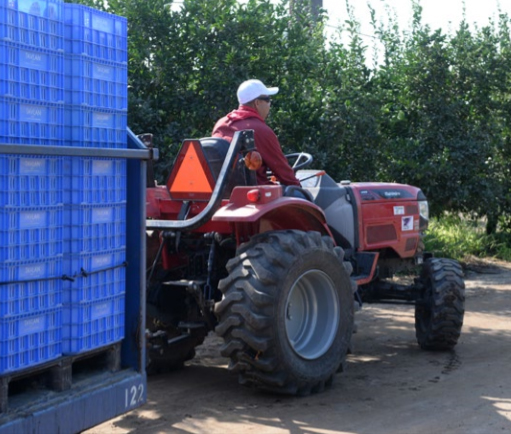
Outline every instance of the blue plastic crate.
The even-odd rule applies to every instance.
[[[64,56],[63,52],[47,50],[4,41],[0,41],[0,96],[7,96],[42,102],[64,103]]]
[[[24,144],[39,145],[62,146],[64,143],[64,105],[55,103],[45,103],[16,98],[0,97],[0,143],[7,144]]]
[[[69,201],[73,204],[105,204],[118,203],[126,201],[127,195],[127,184],[126,159],[73,157],[71,162],[72,166],[72,172],[71,181],[68,185],[71,189]]]
[[[0,154],[0,207],[8,206],[21,207],[28,207],[49,206],[63,204],[63,165],[64,157],[44,156],[26,156],[6,154]]]
[[[60,1],[34,0],[5,0],[0,7],[0,39],[7,40],[28,45],[34,47],[55,50],[64,50],[64,3]]]
[[[127,148],[127,111],[111,110],[72,105],[67,105],[65,113],[65,133],[66,145],[78,147],[113,148]]]
[[[126,203],[116,203],[118,204],[98,205],[74,205],[69,209],[71,225],[64,228],[65,253],[77,254],[109,251],[115,249],[124,248],[126,245]]]
[[[101,59],[119,62],[127,62],[127,22],[126,18],[110,14],[84,6],[75,4],[65,4],[65,51],[69,53],[87,55],[97,59]]]
[[[30,367],[58,358],[62,355],[62,311],[60,307],[35,314],[13,316],[0,319],[0,374],[11,372]]]
[[[63,254],[63,206],[55,206],[51,207],[0,207],[0,263],[8,261],[22,261],[53,258]]]
[[[14,262],[0,264],[0,318],[25,314],[30,314],[57,307],[62,304],[62,290],[63,258],[62,256],[44,261],[40,260],[36,261]]]
[[[125,64],[98,60],[86,56],[76,55],[71,56],[66,56],[65,67],[66,74],[65,79],[65,100],[66,104],[73,104],[117,110],[127,110],[128,106],[127,85],[127,65]]]
[[[124,338],[125,306],[125,294],[119,295],[101,300],[90,302],[67,304],[63,306],[63,354],[72,354],[95,349],[107,345],[120,341]]]
[[[73,279],[75,280],[65,282],[63,294],[63,303],[75,303],[96,301],[124,293],[126,288],[126,270],[123,265],[126,259],[126,253],[125,249],[118,249],[116,250],[100,253],[92,253],[72,256],[66,260],[66,268],[70,270],[73,276],[80,276]]]

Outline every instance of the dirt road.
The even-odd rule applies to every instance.
[[[511,264],[501,264],[483,270],[484,274],[468,270],[466,278],[466,312],[462,336],[454,352],[442,353],[425,352],[419,349],[415,340],[413,307],[367,304],[357,315],[358,331],[354,336],[354,354],[349,356],[347,372],[336,376],[333,387],[321,394],[303,398],[278,397],[238,386],[236,376],[227,373],[227,360],[220,357],[218,349],[221,342],[211,336],[195,358],[183,371],[150,378],[148,384],[148,403],[142,408],[89,430],[86,434],[112,434],[129,433],[152,434],[166,433],[245,434],[332,434],[336,433],[379,434],[412,434],[416,433],[471,434],[511,433]]]

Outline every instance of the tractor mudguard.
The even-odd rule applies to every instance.
[[[167,189],[163,186],[155,186],[146,189],[146,217],[152,219],[158,219],[162,217],[161,203],[162,201],[165,203],[170,202],[170,197]],[[174,205],[174,207],[178,207],[178,205]]]
[[[327,235],[333,238],[327,225],[324,213],[318,206],[308,200],[292,197],[282,196],[282,186],[276,185],[262,185],[255,187],[236,187],[233,191],[229,203],[219,209],[212,217],[213,222],[227,222],[235,224],[242,223],[253,223],[260,222],[260,226],[264,231],[273,230],[295,229],[305,231],[318,231],[323,235]]]

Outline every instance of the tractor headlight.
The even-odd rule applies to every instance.
[[[428,226],[429,220],[429,206],[427,200],[423,200],[418,202],[419,206],[420,222],[420,229],[421,231],[425,230]]]
[[[429,220],[429,206],[427,201],[419,201],[419,210],[420,216],[426,220]]]

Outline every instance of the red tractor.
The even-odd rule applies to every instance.
[[[416,336],[421,349],[448,350],[455,346],[460,335],[464,312],[464,285],[462,269],[456,261],[434,258],[423,251],[422,235],[428,225],[428,202],[419,188],[401,184],[336,182],[321,170],[301,170],[312,162],[312,156],[304,153],[290,155],[303,188],[274,185],[256,185],[254,169],[260,157],[254,149],[253,131],[237,132],[230,144],[217,138],[184,141],[166,185],[158,186],[151,179],[147,192],[148,266],[147,304],[148,372],[179,367],[194,356],[196,348],[212,329],[225,340],[221,354],[230,359],[229,369],[238,374],[240,383],[280,393],[305,395],[320,391],[331,383],[336,372],[342,371],[351,344],[355,307],[365,302],[390,302],[415,304]],[[399,285],[390,278],[398,271],[420,269],[420,273],[411,285]]]

